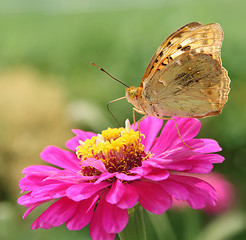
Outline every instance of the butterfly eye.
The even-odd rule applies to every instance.
[[[131,89],[129,92],[129,97],[133,99],[134,98],[136,97],[136,90],[135,89]]]

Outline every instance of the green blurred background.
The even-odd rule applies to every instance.
[[[25,239],[89,239],[88,228],[78,232],[70,232],[63,226],[47,230],[30,230],[30,225],[42,210],[36,211],[24,221],[21,219],[25,208],[17,205],[16,200],[20,195],[18,185],[22,168],[32,164],[41,164],[39,154],[46,145],[55,145],[64,148],[65,141],[72,137],[71,128],[77,128],[98,132],[109,126],[113,127],[117,126],[105,108],[108,101],[124,96],[124,87],[111,79],[90,64],[92,61],[105,69],[128,85],[138,86],[148,62],[161,42],[176,29],[192,21],[198,21],[204,24],[214,22],[220,23],[224,31],[224,40],[222,48],[222,56],[223,66],[228,70],[232,83],[228,101],[221,115],[200,120],[203,127],[198,137],[215,138],[222,147],[226,161],[222,164],[215,166],[216,171],[223,174],[235,187],[236,194],[234,206],[222,215],[209,216],[198,210],[168,211],[168,218],[157,222],[159,229],[164,228],[168,237],[162,236],[149,227],[148,234],[149,239],[214,240],[230,239],[237,240],[246,239],[246,221],[245,217],[246,195],[246,82],[246,32],[245,28],[246,18],[246,2],[242,0],[205,1],[195,0],[174,0],[170,1],[152,0],[126,0],[122,1],[108,0],[41,0],[0,0],[0,165],[0,240]],[[111,109],[122,125],[127,117],[132,121],[132,106],[124,100],[111,105]]]

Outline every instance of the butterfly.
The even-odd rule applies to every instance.
[[[165,117],[182,117],[201,118],[220,114],[228,98],[230,79],[225,68],[222,67],[220,53],[223,37],[223,31],[219,24],[214,23],[203,25],[197,22],[192,22],[182,27],[170,35],[159,47],[152,58],[144,73],[139,87],[126,87],[125,92],[125,97],[134,107],[133,112],[135,111],[146,116],[153,116],[165,119]]]

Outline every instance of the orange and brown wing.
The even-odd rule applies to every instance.
[[[159,116],[195,117],[200,118],[219,114],[222,110],[228,98],[230,80],[225,69],[212,56],[202,53],[195,54],[185,53],[176,58],[176,60],[172,61],[155,75],[152,80],[152,84],[147,86],[146,87],[143,93],[143,97],[148,101],[150,105],[154,107]]]
[[[147,100],[150,104],[154,105],[156,110],[160,115],[186,117],[201,117],[218,114],[222,109],[227,100],[227,97],[230,89],[229,86],[230,80],[225,69],[221,65],[220,50],[223,38],[223,32],[219,24],[212,24],[202,25],[198,23],[192,23],[185,26],[174,33],[161,45],[152,59],[144,74],[141,84],[143,88],[143,98]]]
[[[192,22],[182,27],[169,36],[161,45],[156,52],[152,58],[144,74],[141,82],[141,86],[148,84],[149,79],[150,79],[154,76],[156,72],[160,70],[170,62],[182,54],[190,51],[197,53],[202,53],[209,54],[221,64],[220,54],[220,50],[223,38],[223,32],[219,24],[212,24],[202,25],[196,22]]]
[[[192,31],[192,30],[197,28],[202,25],[201,24],[197,22],[194,22],[187,24],[174,32],[165,40],[163,42],[159,47],[150,61],[146,69],[142,78],[142,81],[147,78],[151,73],[152,75],[155,66],[159,63],[162,58],[163,60],[163,55],[167,56],[166,52],[170,49],[173,44],[179,40],[181,36],[182,36],[188,32]]]

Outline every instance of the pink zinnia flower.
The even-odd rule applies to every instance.
[[[98,135],[80,130],[74,130],[76,136],[67,142],[66,147],[72,151],[63,150],[53,146],[48,147],[40,154],[43,160],[58,167],[44,166],[29,166],[22,171],[26,176],[20,180],[20,187],[25,194],[18,199],[18,203],[30,208],[24,213],[24,218],[38,206],[46,202],[55,201],[51,206],[38,217],[31,226],[32,229],[41,228],[49,228],[66,223],[68,230],[79,230],[89,224],[91,238],[97,240],[114,239],[115,235],[124,229],[128,221],[128,210],[138,203],[149,212],[156,214],[161,214],[171,207],[172,198],[185,201],[194,209],[202,208],[208,205],[216,205],[216,193],[212,186],[199,178],[183,175],[181,173],[194,173],[205,174],[211,171],[214,163],[220,163],[225,159],[221,156],[213,153],[221,150],[217,142],[211,139],[194,139],[200,129],[200,122],[195,119],[187,119],[176,118],[181,135],[185,142],[195,150],[187,148],[179,137],[173,120],[167,121],[158,138],[157,136],[163,125],[163,120],[152,117],[148,117],[140,123],[141,141],[138,132],[131,129],[128,121],[125,128],[107,129]]]

